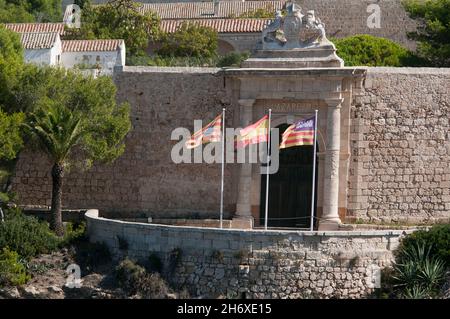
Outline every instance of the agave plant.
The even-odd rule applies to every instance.
[[[406,298],[410,298],[414,299],[427,297],[431,297],[445,278],[446,274],[446,270],[444,261],[436,257],[431,256],[430,252],[433,246],[427,246],[423,243],[418,243],[417,245],[411,246],[401,251],[399,255],[399,261],[394,267],[394,273],[393,277],[395,284],[394,286],[401,290],[401,295]]]
[[[424,259],[421,270],[419,274],[419,278],[421,282],[431,289],[437,287],[445,280],[446,272],[445,265],[444,261],[438,258],[429,258],[425,260]]]
[[[416,262],[412,260],[408,260],[401,263],[399,263],[394,266],[394,273],[393,278],[395,283],[394,286],[399,287],[412,288],[417,284],[420,272],[420,265]]]
[[[403,298],[408,299],[428,299],[430,294],[430,291],[427,289],[421,286],[417,286],[419,285],[408,288],[406,288],[402,295]]]

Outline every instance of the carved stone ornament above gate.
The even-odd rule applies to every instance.
[[[325,25],[317,18],[315,16],[314,10],[307,11],[306,14],[302,14],[302,9],[296,4],[291,2],[286,4],[286,13],[284,16],[280,10],[275,13],[275,18],[262,32],[262,38],[263,50],[283,50],[299,48],[319,47],[325,45],[333,45],[326,37],[325,30]]]

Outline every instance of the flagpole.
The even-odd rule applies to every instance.
[[[267,230],[268,222],[268,204],[269,184],[269,172],[270,152],[270,148],[271,142],[270,144],[271,132],[271,114],[272,110],[270,109],[269,109],[268,130],[267,151],[266,173],[266,188],[265,209],[265,230]]]
[[[225,147],[225,108],[223,108],[222,117],[222,155],[221,178],[221,189],[220,210],[220,227],[222,230],[223,226],[223,211],[224,191],[224,177]]]
[[[312,196],[311,209],[311,213],[310,230],[313,231],[314,223],[314,209],[315,189],[315,184],[316,164],[316,152],[317,128],[317,124],[318,110],[315,110],[314,134],[313,157],[313,164],[312,185]]]

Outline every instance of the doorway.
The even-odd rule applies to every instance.
[[[311,213],[312,185],[313,163],[313,145],[297,146],[284,149],[280,149],[279,160],[279,169],[277,173],[270,175],[269,187],[268,222],[268,227],[299,228],[310,229]],[[266,175],[261,175],[260,217],[261,225],[265,224]],[[314,205],[314,215],[316,217],[318,164],[316,156],[315,194]],[[282,124],[276,127],[279,129],[279,142],[283,133],[289,125],[287,124]]]

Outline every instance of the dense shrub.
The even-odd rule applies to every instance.
[[[434,225],[431,229],[427,230],[423,230],[417,231],[406,237],[402,240],[401,245],[401,250],[406,250],[411,249],[417,244],[421,244],[425,245],[430,248],[430,256],[434,257],[438,257],[444,261],[447,268],[450,268],[450,224],[442,224],[440,225]]]
[[[209,27],[203,27],[195,23],[183,22],[175,32],[163,35],[161,39],[160,48],[156,51],[159,55],[167,57],[169,56],[184,57],[209,58],[213,57],[217,54],[218,40],[218,35],[216,31]]]
[[[132,66],[132,65],[141,66],[149,66],[172,67],[213,67],[217,64],[218,58],[214,56],[214,57],[203,58],[201,57],[186,57],[166,56],[154,55],[156,56],[140,55],[134,56],[127,56],[127,60],[126,64]]]
[[[184,57],[168,56],[154,55],[156,56],[141,55],[127,56],[127,65],[144,66],[178,67],[217,67],[238,66],[246,59],[250,56],[250,52],[237,53],[239,52],[232,52],[222,56],[214,56],[206,58],[200,57]]]
[[[0,252],[0,287],[8,285],[13,285],[13,286],[25,284],[30,278],[26,271],[25,266],[20,262],[18,253],[7,248],[3,248]]]
[[[144,298],[153,299],[159,299],[166,298],[170,291],[166,283],[158,273],[147,273],[145,269],[126,257],[116,268],[116,276],[118,283],[122,286],[124,290],[130,294],[137,294]]]
[[[219,67],[236,66],[240,66],[241,63],[245,60],[249,58],[250,54],[249,52],[237,53],[239,52],[231,52],[219,58],[217,65]]]
[[[18,211],[11,211],[11,210],[6,213],[6,217],[4,222],[0,224],[0,249],[7,247],[19,254],[21,258],[28,259],[42,253],[48,253],[54,250],[58,247],[59,239],[51,232],[47,223],[41,222],[35,218],[30,216],[26,216]]]
[[[64,236],[60,242],[59,241],[59,246],[62,247],[68,246],[79,242],[87,239],[86,234],[86,226],[85,222],[77,223],[72,223],[68,222],[67,224],[66,222]]]
[[[391,66],[395,67],[408,66],[422,66],[425,64],[424,60],[420,59],[411,52],[393,41],[383,38],[376,37],[368,35],[357,35],[341,39],[333,40],[337,49],[337,53],[344,61],[346,66]]]

